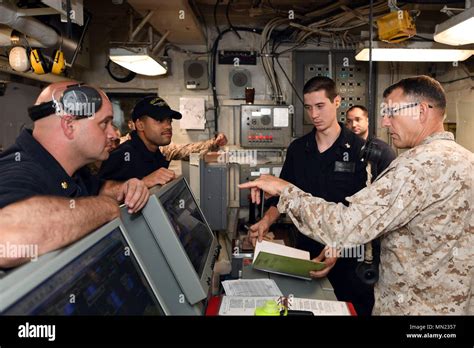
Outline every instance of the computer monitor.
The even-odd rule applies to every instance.
[[[217,239],[211,230],[194,197],[184,177],[180,177],[170,183],[165,185],[158,190],[150,198],[142,213],[156,240],[185,297],[190,304],[194,304],[206,298],[209,291],[214,263],[219,251]]]
[[[116,219],[72,245],[62,250],[47,254],[39,258],[37,262],[31,262],[10,272],[0,280],[0,312],[9,315],[160,315],[164,314],[155,285],[149,281],[149,275],[142,267],[140,257],[136,254],[134,246],[128,240],[127,232],[120,220]]]
[[[162,308],[166,315],[203,315],[205,310],[205,300],[192,304],[191,305],[185,296],[183,291],[160,246],[157,241],[155,233],[145,219],[142,213],[132,214],[128,214],[128,207],[122,205],[121,210],[121,219],[128,233],[128,236],[142,262],[144,268],[150,276],[150,282],[154,284],[159,296]],[[153,196],[147,204],[158,206],[157,198]]]
[[[174,185],[159,195],[159,200],[165,210],[167,216],[173,227],[175,232],[194,268],[197,274],[201,276],[204,270],[205,264],[213,239],[213,234],[209,229],[193,197],[184,180],[181,180],[180,184]]]

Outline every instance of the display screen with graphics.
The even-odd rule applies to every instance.
[[[163,315],[162,309],[131,249],[124,237],[119,227],[117,227],[96,243],[73,259],[58,271],[37,285],[34,289],[10,306],[4,313],[10,315],[20,315],[24,314],[33,315]]]
[[[206,223],[190,191],[184,180],[183,180],[168,191],[161,195],[159,199],[187,255],[194,267],[198,275],[201,276],[210,250],[213,239],[213,235]]]

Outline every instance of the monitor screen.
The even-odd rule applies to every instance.
[[[123,235],[121,229],[117,227],[91,246],[29,292],[19,300],[6,309],[5,314],[13,315],[18,314],[43,315],[162,315],[163,311],[140,267],[129,245]]]
[[[207,260],[214,237],[193,197],[189,188],[184,180],[180,180],[178,183],[162,194],[159,198],[169,220],[173,226],[174,230],[180,241],[197,274],[201,277]]]

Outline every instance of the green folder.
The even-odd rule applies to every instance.
[[[253,268],[267,272],[285,275],[302,279],[310,280],[312,279],[309,274],[310,271],[320,271],[326,267],[325,263],[295,258],[273,254],[261,251],[253,263]]]

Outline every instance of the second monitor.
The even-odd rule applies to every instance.
[[[151,196],[149,201],[142,213],[170,267],[186,298],[191,305],[206,298],[209,290],[214,263],[219,251],[217,240],[195,200],[185,179],[181,177],[162,187],[158,192]]]

